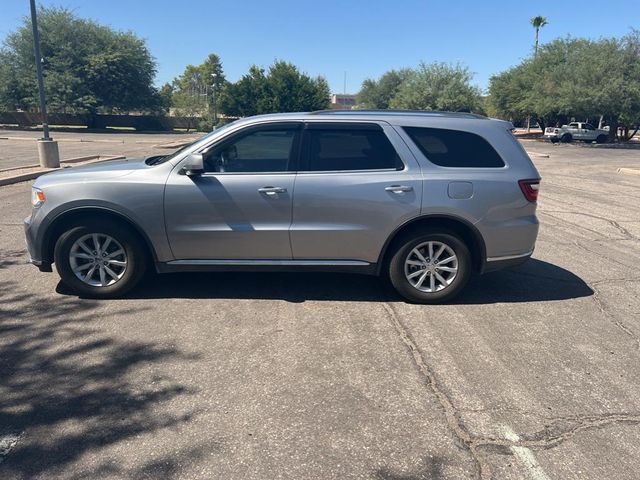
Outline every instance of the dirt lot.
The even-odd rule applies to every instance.
[[[0,426],[0,479],[206,479],[210,478],[259,479],[451,479],[474,478],[519,479],[638,479],[640,460],[640,176],[617,174],[617,167],[640,167],[640,152],[523,142],[544,177],[539,207],[541,230],[533,260],[520,267],[475,278],[466,293],[447,306],[408,305],[383,288],[375,278],[333,274],[180,274],[153,278],[120,301],[81,300],[64,292],[55,274],[46,274],[27,264],[21,222],[28,213],[29,184],[0,187]]]

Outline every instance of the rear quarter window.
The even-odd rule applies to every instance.
[[[345,127],[338,129],[325,128],[311,129],[307,130],[308,152],[307,167],[303,170],[314,171],[348,171],[392,169],[402,170],[403,166],[397,153],[381,129],[351,129]]]
[[[482,137],[473,133],[454,130],[417,127],[403,127],[403,129],[429,161],[439,166],[446,167],[469,168],[499,168],[505,166],[504,161],[492,146]]]

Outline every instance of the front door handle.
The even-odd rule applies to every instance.
[[[414,191],[412,186],[396,185],[392,185],[390,186],[385,187],[385,191],[386,191],[398,194],[403,193]]]
[[[266,187],[259,188],[258,191],[259,193],[268,195],[269,196],[274,196],[281,193],[286,193],[287,189],[283,187],[264,186]]]

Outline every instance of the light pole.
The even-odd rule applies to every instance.
[[[215,130],[217,126],[217,109],[216,88],[216,81],[217,75],[216,73],[212,73],[211,75],[213,79],[212,85],[212,89],[213,111],[213,129]]]
[[[40,49],[40,42],[37,24],[37,17],[35,0],[30,0],[31,15],[35,58],[40,107],[44,137],[37,142],[40,162],[41,166],[47,168],[57,168],[60,166],[57,142],[53,141],[49,134],[48,116],[46,108],[44,84],[42,65],[42,59]]]

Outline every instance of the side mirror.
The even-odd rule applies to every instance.
[[[204,160],[202,154],[190,154],[185,160],[182,168],[181,169],[181,173],[190,177],[202,175],[205,172],[204,167]]]

